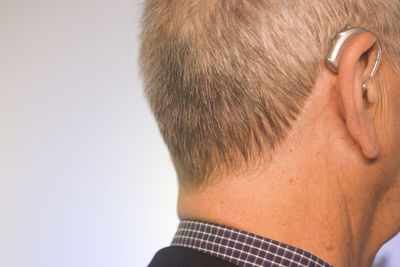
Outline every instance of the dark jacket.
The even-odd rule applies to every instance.
[[[216,257],[193,250],[188,248],[173,246],[159,250],[156,254],[150,263],[148,267],[238,267],[235,265],[230,263]]]

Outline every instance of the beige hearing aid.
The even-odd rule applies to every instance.
[[[339,64],[343,53],[346,47],[354,37],[364,32],[368,32],[368,30],[364,28],[358,27],[349,27],[337,34],[332,41],[332,45],[330,49],[327,57],[325,61],[326,66],[332,71],[337,74],[339,70]],[[378,51],[375,63],[373,68],[367,80],[363,83],[362,88],[364,93],[368,85],[371,81],[375,75],[379,67],[382,55],[382,51],[381,44],[377,38],[377,45]]]

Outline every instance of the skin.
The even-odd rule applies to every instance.
[[[344,52],[337,75],[322,67],[310,96],[302,112],[285,141],[273,152],[272,159],[267,155],[249,168],[240,173],[223,177],[219,182],[195,191],[189,191],[181,187],[179,191],[178,212],[181,219],[196,219],[225,225],[247,231],[299,247],[312,253],[335,266],[370,266],[379,248],[400,230],[400,120],[398,115],[400,104],[400,78],[386,62],[383,58],[378,75],[368,87],[367,97],[362,95],[362,83],[370,73],[376,54],[375,37],[369,33],[364,33],[352,40]],[[382,88],[376,84],[379,78],[383,83]],[[363,54],[368,58],[367,63],[362,60]]]

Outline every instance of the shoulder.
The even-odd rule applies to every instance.
[[[158,251],[150,263],[148,267],[181,267],[185,266],[196,267],[235,267],[236,265],[230,263],[216,257],[203,253],[188,248],[175,246],[171,246],[162,249]]]

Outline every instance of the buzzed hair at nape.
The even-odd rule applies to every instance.
[[[299,114],[321,68],[333,37],[348,25],[364,27],[377,35],[384,47],[384,55],[389,61],[398,55],[400,43],[399,29],[400,15],[400,0],[197,0],[147,0],[145,4],[141,42],[140,60],[145,92],[176,169],[180,184],[187,188],[194,188],[211,183],[217,177],[223,177],[238,171],[263,155],[273,155],[274,148],[282,142]]]

